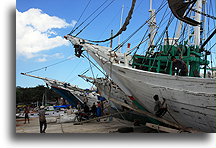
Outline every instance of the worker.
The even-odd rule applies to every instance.
[[[91,107],[91,112],[94,118],[96,115],[97,108],[94,102],[93,105]]]
[[[77,105],[77,110],[80,112],[82,108],[80,102],[78,102]]]
[[[83,46],[79,45],[74,45],[75,50],[75,54],[79,59],[81,55],[82,57],[82,52],[85,50],[82,50]]]
[[[186,65],[184,61],[180,59],[176,59],[173,55],[171,58],[171,59],[173,63],[172,70],[172,75],[176,74],[175,73],[175,68],[177,68],[177,74],[179,74],[179,76],[187,76],[188,72],[187,66]],[[179,71],[180,69],[180,73]]]
[[[72,108],[70,105],[67,109],[67,115],[71,115],[73,113]]]
[[[84,107],[83,105],[84,112],[88,114],[89,112],[89,107],[85,101],[84,103]]]
[[[25,121],[24,124],[26,124],[26,120],[28,120],[28,123],[30,123],[29,120],[29,109],[27,105],[24,110],[25,117]]]
[[[47,127],[46,119],[45,115],[45,111],[44,106],[41,106],[39,111],[38,114],[39,112],[39,117],[40,129],[40,133],[45,133],[45,131]]]
[[[101,102],[99,100],[97,103],[96,116],[98,117],[102,116]],[[101,119],[96,120],[99,122],[100,120]]]
[[[166,106],[164,107],[165,100],[163,97],[163,102],[161,103],[159,99],[159,96],[158,95],[154,95],[154,97],[153,97],[155,101],[155,107],[154,108],[155,114],[157,117],[161,117],[164,116],[167,111],[167,107]]]

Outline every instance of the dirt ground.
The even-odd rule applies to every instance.
[[[46,133],[115,133],[119,128],[126,127],[133,127],[133,123],[128,121],[119,119],[114,117],[112,121],[104,121],[103,119],[99,122],[95,121],[87,122],[89,123],[84,123],[80,125],[74,125],[74,123],[48,123],[47,126]],[[28,123],[24,124],[24,120],[25,119],[21,118],[16,119],[16,133],[39,133],[39,121],[37,117],[33,118],[30,118],[30,123],[26,122]]]

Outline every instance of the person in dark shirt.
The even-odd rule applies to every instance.
[[[84,107],[83,108],[85,113],[89,113],[89,108],[87,104],[86,103],[85,101],[84,103]]]
[[[24,110],[25,117],[25,121],[24,124],[26,124],[26,121],[27,119],[29,124],[30,123],[29,120],[29,114],[28,116],[29,112],[29,108],[26,106]]]
[[[172,70],[172,75],[176,74],[175,73],[175,68],[177,68],[177,74],[179,74],[181,76],[187,76],[188,72],[187,66],[186,65],[184,61],[180,59],[176,59],[173,55],[171,58],[171,59],[173,63]]]
[[[96,116],[96,112],[97,108],[94,102],[93,105],[91,107],[91,111],[94,117]]]
[[[158,95],[154,95],[153,97],[155,101],[155,105],[154,108],[155,114],[157,117],[161,117],[164,116],[167,111],[167,107],[166,106],[164,107],[165,100],[163,97],[163,102],[161,103],[159,99],[159,96]]]
[[[82,52],[85,50],[82,50],[82,47],[84,46],[78,45],[74,45],[75,50],[75,54],[79,59],[82,55]]]

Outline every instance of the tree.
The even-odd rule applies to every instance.
[[[43,96],[46,92],[47,98],[47,100],[50,101],[56,101],[56,98],[60,98],[60,95],[59,95],[52,90],[52,89],[45,87],[43,85],[39,85],[35,87],[25,88],[19,87],[21,86],[16,87],[16,103],[19,104],[31,104],[38,101],[41,102],[43,98]]]

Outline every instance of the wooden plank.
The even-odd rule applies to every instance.
[[[169,133],[182,133],[183,131],[176,129],[166,127],[154,124],[150,123],[146,123],[146,126],[153,129],[160,131],[166,132]]]
[[[87,120],[85,120],[80,122],[76,122],[73,124],[78,124],[87,123],[88,122],[97,120],[109,117],[120,114],[128,112],[129,111],[122,111],[124,112],[119,112],[107,115],[94,118]]]
[[[187,131],[193,133],[201,133],[201,131],[199,131],[189,128],[183,127],[183,126],[170,121],[166,120],[162,118],[160,118],[151,113],[138,109],[136,109],[132,107],[127,104],[124,103],[112,98],[109,98],[109,100],[113,101],[113,102],[126,107],[134,111],[145,115],[149,117],[157,120],[161,122],[172,126],[182,130],[185,131]]]

